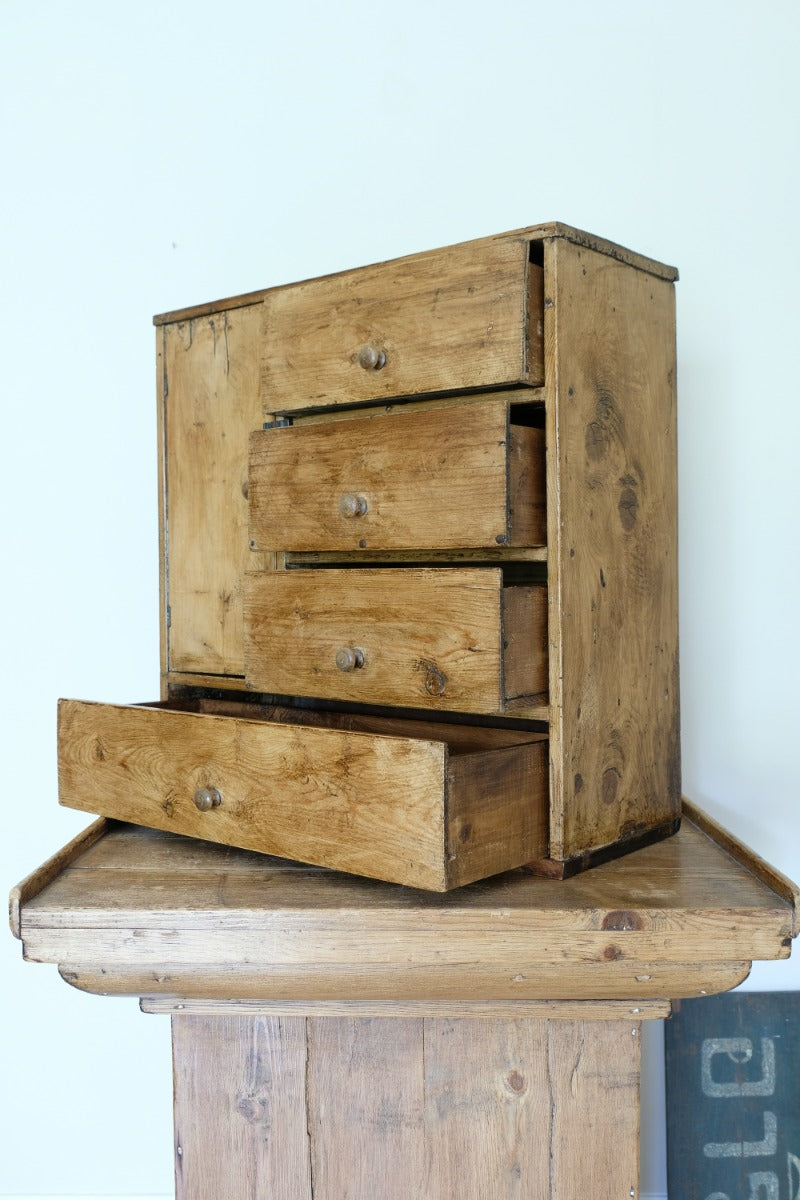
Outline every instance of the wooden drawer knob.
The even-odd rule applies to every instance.
[[[218,807],[222,804],[222,796],[218,789],[214,787],[202,787],[197,789],[194,795],[194,802],[197,809],[202,812],[206,812]]]
[[[336,651],[336,664],[339,669],[344,672],[350,672],[360,668],[364,665],[365,657],[362,649],[350,647],[343,647]]]
[[[366,344],[359,350],[358,361],[360,366],[366,370],[380,370],[385,366],[387,359],[386,352],[371,344]]]
[[[347,493],[341,496],[339,502],[339,511],[341,515],[348,518],[362,516],[368,511],[368,502],[366,496]]]

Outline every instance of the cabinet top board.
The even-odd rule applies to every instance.
[[[560,238],[603,254],[664,280],[675,282],[679,276],[677,268],[650,258],[608,240],[559,222],[547,222],[456,245],[473,247],[476,254],[496,241],[510,239],[529,242]],[[271,287],[231,297],[191,306],[155,315],[152,320],[156,326],[189,320],[236,308],[260,303],[268,293],[277,289]],[[411,258],[417,258],[426,253],[439,253],[439,249],[406,256],[388,262],[398,262]],[[346,274],[350,271],[340,271],[333,275]],[[333,278],[332,275],[319,278]]]

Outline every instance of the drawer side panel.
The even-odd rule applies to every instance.
[[[447,819],[448,879],[450,887],[460,886],[514,867],[522,866],[544,856],[548,845],[548,754],[546,737],[506,750],[450,759]]]

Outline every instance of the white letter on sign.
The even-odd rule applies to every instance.
[[[762,1079],[741,1083],[732,1082],[724,1083],[714,1081],[712,1074],[712,1063],[715,1056],[725,1053],[731,1061],[739,1065],[750,1062],[753,1056],[753,1045],[749,1038],[712,1038],[703,1040],[701,1077],[703,1094],[709,1097],[771,1096],[775,1089],[775,1050],[773,1038],[761,1038],[762,1072]]]
[[[746,1158],[776,1154],[777,1148],[777,1116],[767,1110],[764,1114],[764,1137],[761,1141],[717,1143],[707,1143],[703,1149],[704,1156],[711,1158]]]

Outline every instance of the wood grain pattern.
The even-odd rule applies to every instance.
[[[324,715],[275,710],[282,720],[257,719],[259,706],[215,704],[212,712],[191,712],[163,706],[120,706],[62,700],[59,709],[59,800],[68,806],[150,826],[438,891],[519,865],[545,852],[546,744],[540,735],[491,730],[437,729],[428,724],[333,715],[326,726]],[[199,812],[193,798],[201,788],[216,789],[222,799],[219,807]]]
[[[141,1011],[153,1014],[249,1017],[253,1016],[286,1017],[306,1016],[323,1017],[419,1018],[423,1017],[510,1020],[528,1019],[554,1021],[630,1021],[659,1020],[670,1016],[672,1009],[669,1000],[625,1001],[562,1001],[546,1000],[493,1002],[471,1001],[315,1001],[269,1001],[200,999],[147,996],[140,1000]]]
[[[322,1197],[380,1198],[399,1200],[425,1195],[425,1149],[424,1104],[426,1064],[424,1058],[421,1021],[398,1019],[309,1018],[308,1025],[307,1115],[313,1165],[314,1193]]]
[[[452,247],[276,289],[265,293],[261,385],[262,408],[281,413],[318,407],[369,402],[383,398],[479,389],[524,383],[536,386],[542,384],[541,269],[529,262],[526,240],[513,237]],[[366,345],[383,355],[386,362],[377,369],[364,369],[358,358]],[[539,286],[528,286],[528,276],[535,276]]]
[[[303,1018],[174,1017],[172,1023],[173,1050],[176,1200],[252,1200],[257,1196],[273,1196],[286,1200],[315,1200],[305,1112],[306,1022]]]
[[[257,564],[248,546],[246,497],[242,490],[247,481],[247,438],[262,422],[258,381],[260,306],[256,306],[163,326],[163,372],[160,382],[159,397],[164,459],[161,522],[167,561],[165,565],[168,651],[166,658],[170,671],[240,676],[244,673],[242,639],[242,580],[245,570]]]
[[[530,695],[543,691],[546,679],[545,642],[545,596],[543,587],[512,589],[531,593],[527,604],[505,604],[501,570],[494,568],[425,569],[426,568],[360,568],[251,573],[245,581],[245,656],[247,685],[257,691],[377,704],[479,713],[504,712],[503,669]],[[337,665],[337,653],[342,647],[359,651],[364,659],[359,668],[343,672]],[[520,661],[508,668],[506,642],[514,646]],[[527,627],[517,630],[514,620],[523,617]]]
[[[678,272],[676,268],[588,232],[576,229],[562,222],[544,222],[473,241],[470,245],[477,249],[481,245],[510,238],[520,239],[534,243],[555,238],[564,239],[577,245],[589,248],[660,278],[672,281],[678,280]],[[153,321],[156,326],[197,317],[210,315],[228,309],[250,305],[262,301],[270,289],[263,289],[220,300],[193,305],[153,316]]]
[[[798,918],[800,914],[800,887],[793,881],[765,860],[691,801],[684,796],[681,801],[685,816],[722,847],[738,862],[746,865],[748,869],[767,886],[791,905],[794,913],[794,921],[792,929],[792,938],[798,935]]]
[[[546,248],[547,296],[558,298],[554,310],[545,307],[548,379],[548,533],[548,587],[550,607],[551,793],[551,857],[564,860],[678,816],[680,805],[677,602],[674,294],[671,284],[567,242],[556,241]]]
[[[599,1025],[548,1023],[547,1072],[548,1090],[556,1117],[549,1131],[549,1192],[543,1193],[553,1200],[569,1200],[596,1195],[628,1197],[639,1195],[639,1146],[640,1026],[636,1023],[617,1022]]]
[[[314,1018],[308,1020],[242,1017],[173,1017],[178,1200],[208,1200],[219,1195],[238,1200],[264,1194],[287,1200],[366,1200],[451,1199],[459,1195],[506,1200],[573,1200],[578,1196],[638,1194],[639,1024],[629,1022],[447,1020]]]
[[[432,1020],[425,1021],[426,1097],[426,1122],[430,1139],[427,1188],[422,1194],[429,1196],[509,1197],[542,1200],[550,1196],[549,1143],[552,1123],[557,1123],[560,1115],[553,1110],[547,1080],[548,1022],[520,1021]]]
[[[132,988],[134,993],[285,999],[427,999],[646,998],[710,993],[742,980],[752,959],[787,957],[794,925],[794,907],[687,821],[676,837],[557,885],[519,872],[437,896],[315,869],[144,829],[121,826],[93,845],[21,909],[21,930],[26,956],[69,966],[75,986],[97,985],[101,990]]]
[[[701,997],[727,991],[740,985],[750,973],[751,961],[696,963],[659,962],[571,963],[566,971],[563,965],[535,963],[512,974],[496,965],[442,966],[394,966],[365,970],[354,964],[345,968],[236,966],[203,962],[202,967],[164,962],[167,952],[162,952],[162,962],[136,967],[120,966],[107,940],[103,952],[107,966],[69,960],[59,962],[59,973],[65,982],[79,991],[108,996],[187,998],[226,1001],[232,996],[259,1001],[307,1005],[360,1003],[366,993],[372,1004],[400,1005],[401,1011],[411,1004],[463,1005],[466,992],[470,1003],[483,1003],[500,1018],[508,1017],[507,1006],[515,997],[531,1003],[557,996],[581,1004],[598,999],[641,1002],[669,997]],[[89,958],[93,955],[87,937],[74,949]],[[54,957],[26,954],[26,961],[55,961]],[[469,1015],[460,1008],[451,1015]]]
[[[508,403],[500,399],[469,405],[386,414],[381,410],[373,417],[255,431],[250,437],[249,498],[251,547],[261,550],[314,551],[399,550],[542,545],[545,537],[544,430],[510,425]],[[365,511],[341,510],[350,498],[358,500]]]
[[[106,835],[111,827],[108,820],[101,818],[93,823],[74,838],[44,864],[32,872],[11,889],[9,896],[9,925],[13,936],[19,939],[21,935],[20,916],[22,907],[52,881],[58,877],[69,863],[97,841]]]

